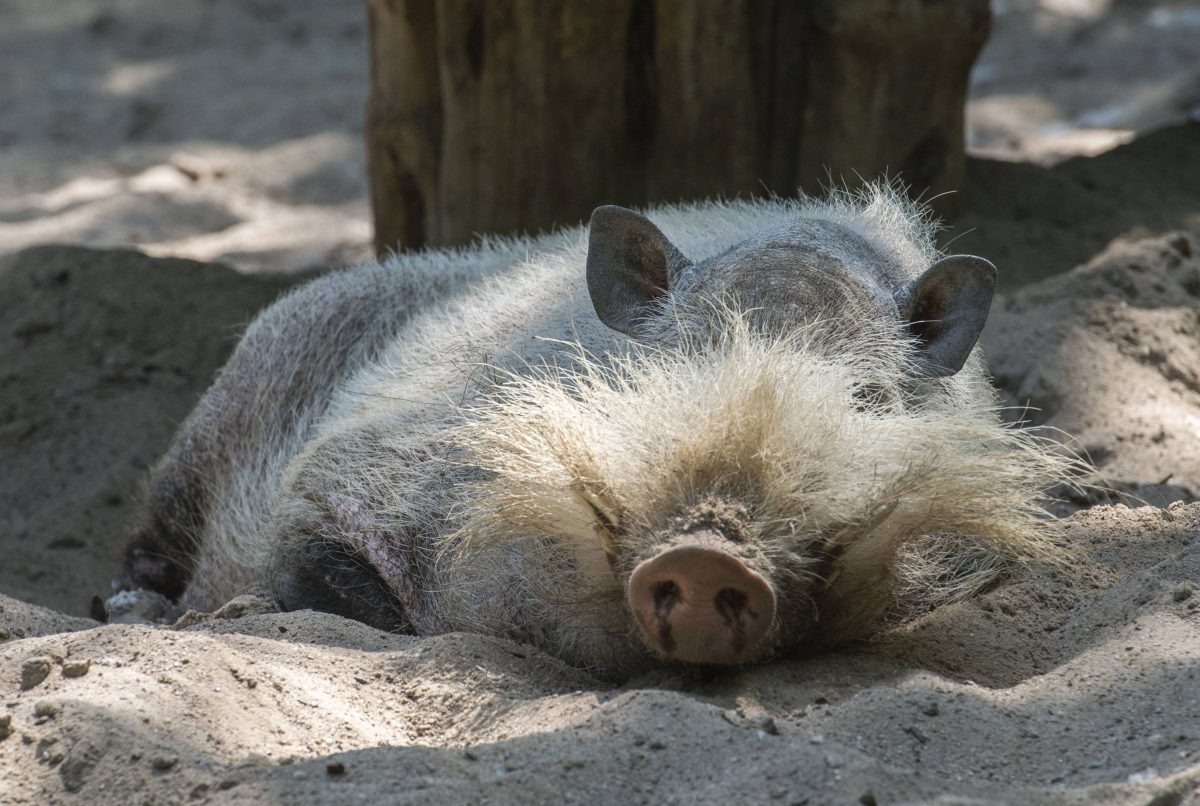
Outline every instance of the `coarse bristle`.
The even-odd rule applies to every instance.
[[[871,564],[888,555],[902,589],[915,596],[924,583],[936,599],[977,587],[967,573],[951,573],[968,546],[984,547],[985,554],[1022,560],[1052,560],[1061,553],[1041,505],[1046,489],[1068,476],[1071,460],[1035,434],[1003,424],[991,402],[973,404],[939,399],[916,401],[905,391],[909,368],[903,359],[881,364],[878,355],[904,356],[904,345],[879,342],[889,337],[865,330],[835,355],[821,344],[819,324],[782,338],[757,334],[730,312],[720,342],[702,349],[659,351],[644,348],[622,357],[597,360],[578,345],[572,370],[546,366],[512,378],[469,414],[456,436],[470,462],[490,472],[473,490],[456,551],[477,551],[491,543],[534,536],[588,552],[601,548],[596,510],[621,525],[625,541],[647,539],[687,503],[715,493],[746,504],[763,550],[785,561],[835,533],[850,545],[845,562]],[[986,570],[978,561],[970,573]]]

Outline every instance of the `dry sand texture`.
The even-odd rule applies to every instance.
[[[1073,432],[1120,494],[1076,496],[1067,528],[1080,555],[1067,572],[1027,569],[977,599],[941,609],[871,644],[707,678],[664,671],[614,687],[521,646],[476,636],[397,637],[318,613],[277,614],[251,599],[172,629],[97,625],[85,618],[91,595],[106,592],[141,477],[230,350],[239,328],[289,281],[259,271],[301,272],[364,257],[369,237],[360,141],[365,23],[360,4],[269,0],[0,1],[0,490],[0,803],[489,802],[1071,803],[1200,804],[1200,504],[1189,504],[1200,484],[1200,125],[1183,122],[1195,107],[1199,4],[1078,0],[999,1],[995,38],[983,56],[971,104],[972,142],[982,154],[1027,162],[973,160],[965,212],[947,238],[1000,264],[1005,284],[983,342],[1010,403],[1035,406],[1033,420]],[[133,244],[155,255],[223,261],[235,267],[57,245],[4,254],[47,241],[97,247]],[[1167,507],[1130,510],[1131,493]]]
[[[1200,36],[1200,4],[1187,0],[991,0],[995,14],[991,38],[973,72],[968,117],[968,145],[977,155],[1052,163],[1071,156],[1096,154],[1131,140],[1138,133],[1187,119],[1200,120],[1200,63],[1197,59],[1197,40]]]
[[[362,120],[367,88],[365,3],[316,0],[0,0],[0,150],[0,254],[38,243],[65,242],[100,247],[134,245],[148,253],[226,262],[248,270],[303,270],[355,262],[369,256],[370,226],[362,144]]]
[[[7,803],[77,802],[324,803],[370,802],[793,803],[1200,803],[1200,505],[1175,504],[1167,509],[1095,508],[1069,520],[1071,539],[1088,558],[1066,574],[1024,573],[976,600],[940,610],[873,645],[704,678],[662,672],[613,688],[524,646],[468,634],[421,639],[386,634],[328,615],[256,613],[258,600],[237,600],[215,616],[179,630],[124,625],[95,627],[0,598],[0,623],[26,632],[81,630],[10,641],[0,656],[0,749],[0,799]]]

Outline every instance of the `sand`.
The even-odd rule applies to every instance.
[[[1026,571],[976,600],[941,609],[878,642],[815,658],[786,659],[748,670],[700,676],[664,670],[613,688],[530,648],[495,639],[459,634],[428,638],[398,637],[329,615],[255,613],[255,602],[180,630],[127,625],[93,627],[0,599],[0,626],[20,622],[26,636],[4,645],[0,660],[0,699],[11,733],[0,745],[1,795],[6,803],[79,802],[215,803],[478,802],[684,803],[717,802],[850,803],[1200,803],[1200,505],[1175,504],[1167,509],[1099,507],[1072,516],[1066,525],[1082,559],[1070,572]]]
[[[112,0],[0,1],[0,73],[11,79],[0,104],[0,569],[0,803],[695,802],[1200,804],[1200,502],[1200,296],[1200,128],[1193,115],[1199,8],[1193,3],[1050,0],[999,3],[995,34],[973,83],[969,190],[946,240],[998,263],[1003,284],[982,343],[1012,415],[1062,431],[1097,464],[1090,489],[1065,494],[1059,509],[1076,555],[1066,569],[1025,568],[976,599],[936,610],[875,640],[817,657],[791,657],[746,670],[704,674],[665,670],[614,686],[527,647],[474,635],[406,638],[315,612],[278,614],[263,600],[245,599],[171,627],[97,624],[89,619],[93,597],[107,595],[143,477],[258,308],[309,273],[366,257],[370,238],[361,145],[365,21],[359,3]]]

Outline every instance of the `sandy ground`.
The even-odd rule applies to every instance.
[[[1068,573],[1029,572],[972,601],[943,609],[877,643],[820,657],[783,660],[747,671],[699,677],[664,671],[613,688],[524,646],[475,635],[405,638],[318,613],[255,614],[254,601],[238,601],[214,618],[180,629],[128,626],[91,627],[0,598],[0,629],[55,633],[11,641],[0,657],[0,769],[0,799],[15,804],[54,802],[346,803],[350,802],[813,803],[1200,803],[1200,505],[1175,504],[1167,509],[1094,508],[1067,521],[1082,560]]]
[[[257,309],[304,273],[366,257],[370,234],[360,138],[365,85],[365,22],[360,4],[269,0],[0,1],[0,467],[0,803],[488,802],[1073,803],[1200,804],[1200,503],[1200,363],[1200,126],[1197,122],[1200,4],[1093,0],[998,1],[995,34],[975,74],[969,111],[972,160],[963,213],[945,237],[999,264],[1003,283],[983,344],[1014,415],[1069,432],[1096,464],[1099,488],[1067,499],[1068,527],[1079,554],[1068,572],[1028,569],[978,599],[941,609],[874,642],[817,658],[793,658],[743,672],[699,677],[664,671],[614,687],[521,646],[475,636],[397,637],[318,613],[277,614],[249,600],[177,629],[97,625],[86,618],[93,595],[106,595],[142,478]],[[1141,498],[1163,508],[1126,508]]]
[[[0,150],[0,254],[38,243],[63,242],[102,247],[134,245],[148,254],[219,260],[246,270],[293,271],[348,264],[368,257],[371,234],[362,142],[362,120],[367,88],[365,3],[316,0],[59,0],[0,0]]]
[[[967,107],[968,148],[977,155],[1003,159],[1053,163],[1076,155],[1092,156],[1133,139],[1136,134],[1176,122],[1200,119],[1200,4],[1190,0],[993,0],[994,19],[991,37],[972,74],[971,97]]]

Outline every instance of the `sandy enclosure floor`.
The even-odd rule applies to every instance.
[[[92,595],[106,594],[144,474],[227,356],[242,325],[299,275],[367,258],[370,235],[360,131],[367,76],[362,4],[271,0],[0,0],[0,417],[0,788],[0,803],[499,802],[1059,803],[1200,804],[1200,503],[1200,330],[1200,122],[1200,2],[998,1],[995,34],[975,73],[969,115],[973,159],[963,212],[947,235],[956,249],[989,256],[1001,267],[1003,286],[983,342],[1008,403],[1035,406],[1028,418],[1072,433],[1112,492],[1075,496],[1063,505],[1069,530],[1080,556],[1068,573],[1029,568],[976,600],[938,610],[872,644],[709,678],[662,672],[615,687],[518,645],[464,634],[415,640],[314,613],[279,614],[250,599],[173,629],[97,624],[86,618]]]
[[[973,601],[942,609],[875,644],[817,658],[784,660],[738,673],[693,678],[663,671],[614,688],[521,645],[462,633],[425,639],[392,635],[312,611],[273,615],[247,597],[182,630],[124,625],[93,627],[0,596],[0,630],[54,634],[11,641],[0,656],[0,799],[13,804],[56,802],[345,803],[349,802],[812,803],[1045,803],[1196,804],[1200,798],[1200,505],[1175,504],[1166,509],[1095,508],[1069,519],[1070,537],[1087,558],[1065,573],[1026,573]]]
[[[246,270],[295,271],[354,263],[369,256],[370,226],[362,142],[362,122],[367,86],[365,3],[314,0],[112,0],[3,0],[0,4],[0,68],[5,84],[0,104],[0,254],[38,243],[61,242],[101,247],[133,245],[150,254],[222,261]]]
[[[976,155],[1049,164],[1074,156],[1096,154],[1133,139],[1137,133],[1184,120],[1200,119],[1200,4],[1188,0],[993,0],[994,19],[991,37],[972,74],[971,97],[967,107],[968,147]]]

